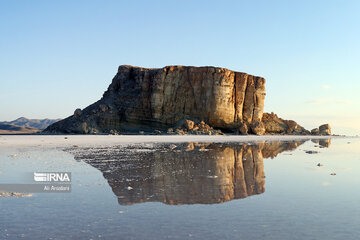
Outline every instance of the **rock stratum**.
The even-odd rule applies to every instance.
[[[152,69],[123,65],[118,68],[117,73],[101,99],[83,110],[79,109],[75,110],[74,115],[53,124],[46,128],[44,132],[53,133],[78,133],[82,134],[95,133],[137,132],[142,131],[150,132],[155,130],[168,132],[169,128],[179,128],[187,120],[193,121],[195,125],[204,122],[213,128],[228,132],[232,132],[244,134],[309,134],[311,133],[294,122],[287,122],[272,115],[266,117],[267,121],[263,121],[263,111],[265,99],[265,79],[261,77],[250,75],[246,73],[232,71],[224,68],[212,67],[169,66],[162,68]],[[202,134],[203,132],[194,131],[195,134]]]

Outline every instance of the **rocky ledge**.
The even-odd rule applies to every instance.
[[[153,69],[123,65],[118,68],[117,73],[101,99],[82,110],[77,108],[73,115],[49,126],[44,132],[49,133],[74,133],[85,134],[131,132],[147,132],[177,134],[220,134],[224,132],[244,134],[309,134],[313,133],[306,130],[295,122],[279,118],[274,114],[263,114],[265,95],[265,79],[261,77],[250,75],[246,73],[232,71],[224,68],[210,67],[168,66],[163,68]],[[329,126],[328,131],[319,129],[315,134],[331,134]]]

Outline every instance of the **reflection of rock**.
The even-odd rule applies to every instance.
[[[329,148],[331,143],[331,139],[330,138],[328,139],[322,139],[319,141],[319,145],[325,147]]]
[[[199,203],[206,204],[219,203],[263,193],[265,189],[265,177],[263,161],[264,157],[274,157],[281,151],[292,150],[302,143],[292,142],[274,142],[272,143],[262,143],[254,145],[223,144],[189,143],[175,146],[167,145],[158,145],[154,148],[147,148],[143,146],[114,149],[73,149],[75,158],[87,162],[101,171],[117,197],[120,204],[129,204],[152,201],[170,204],[194,204]]]
[[[272,142],[264,144],[264,146],[262,150],[263,157],[266,158],[274,158],[280,153],[286,151],[290,151],[294,150],[299,146],[305,142],[303,141],[291,141],[287,142],[281,141],[277,141],[279,142]]]
[[[331,141],[331,139],[329,138],[327,139],[313,139],[311,140],[312,142],[317,143],[322,147],[326,147],[326,148],[330,147]]]

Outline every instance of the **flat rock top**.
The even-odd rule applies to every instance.
[[[150,70],[163,70],[165,69],[171,71],[179,70],[184,69],[214,69],[220,71],[229,71],[237,73],[243,73],[245,72],[236,71],[221,67],[209,66],[194,66],[176,65],[169,65],[164,67],[158,68],[149,68],[136,66],[128,65],[121,65],[118,67],[118,71],[122,71],[125,69],[137,69],[141,71]],[[253,76],[258,77],[260,76],[255,76],[255,75]]]

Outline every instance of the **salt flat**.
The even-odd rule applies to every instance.
[[[71,192],[63,193],[24,193],[15,189],[0,193],[1,214],[6,217],[0,218],[0,239],[55,239],[61,232],[63,239],[102,239],[160,239],[167,239],[171,236],[178,236],[173,239],[189,239],[189,234],[193,234],[194,239],[238,239],[240,235],[246,239],[358,239],[360,219],[359,162],[360,138],[329,137],[309,136],[256,136],[134,135],[0,135],[0,184],[41,184],[34,181],[34,172],[71,172]],[[51,221],[43,216],[55,216]]]
[[[139,143],[163,143],[170,142],[168,143],[191,142],[235,142],[244,143],[248,142],[287,141],[336,138],[340,138],[342,137],[326,136],[306,136],[284,135],[267,135],[263,136],[249,135],[230,135],[220,136],[198,135],[0,135],[0,148],[19,147],[67,147],[75,145],[79,146],[110,146],[118,144]]]

